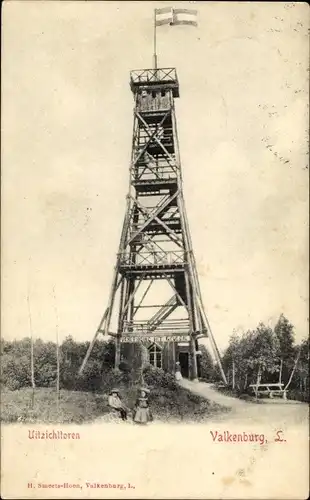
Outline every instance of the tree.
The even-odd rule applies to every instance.
[[[62,344],[60,349],[61,353],[61,381],[62,387],[69,389],[90,390],[99,390],[102,382],[102,378],[108,369],[112,368],[114,364],[114,358],[115,346],[113,341],[101,341],[97,340],[92,351],[92,355],[89,359],[84,372],[82,376],[78,377],[78,372],[89,346],[89,342],[80,343],[76,342],[69,335]]]
[[[289,376],[291,370],[294,362],[294,327],[282,313],[274,329],[275,335],[277,336],[279,343],[279,353],[280,363],[279,378],[279,382],[282,382],[282,380],[287,383]]]
[[[200,379],[205,380],[209,381],[213,379],[214,375],[214,363],[212,358],[208,350],[205,345],[202,344],[198,346],[201,353],[199,359]]]
[[[295,347],[295,362],[296,364],[294,373],[292,369],[290,380],[290,386],[295,394],[296,398],[302,401],[309,401],[309,338],[302,340],[300,345]]]
[[[31,386],[31,373],[30,350],[31,342],[30,338],[25,338],[19,341],[14,340],[10,342],[4,341],[2,345],[1,360],[1,374],[2,384],[12,390],[16,390],[25,387]]]
[[[242,392],[247,387],[248,383],[251,378],[253,370],[253,367],[251,363],[251,359],[253,355],[253,341],[255,334],[251,331],[243,333],[241,337],[235,333],[231,336],[228,347],[224,355],[223,362],[228,376],[229,382],[238,392]]]
[[[303,382],[303,390],[306,391],[309,387],[309,338],[302,340],[300,347],[300,352],[299,365],[298,372],[299,376]]]
[[[223,358],[223,363],[231,383],[234,373],[234,386],[238,392],[244,391],[249,383],[259,383],[263,375],[267,378],[279,370],[279,360],[278,356],[279,342],[272,329],[260,323],[256,329],[242,334],[241,337],[235,334],[231,336],[230,341]]]
[[[30,350],[29,352],[29,357],[25,354],[20,354],[18,357],[10,352],[3,355],[1,362],[1,381],[4,386],[11,390],[16,390],[25,387],[31,386],[30,359]]]
[[[105,373],[114,366],[114,357],[115,347],[113,341],[97,341],[94,347],[92,355],[88,362],[87,367],[82,377],[78,377],[78,372],[88,348],[90,342],[76,342],[70,335],[64,341],[60,347],[60,378],[61,388],[87,390],[100,390]],[[6,387],[13,390],[19,389],[23,387],[31,386],[31,341],[28,337],[20,340],[8,341],[1,340],[1,383]],[[36,387],[56,387],[56,374],[57,370],[56,349],[56,344],[53,342],[45,342],[38,338],[34,344],[34,362]]]
[[[259,384],[261,380],[262,376],[265,372],[273,374],[279,370],[279,360],[278,356],[279,348],[279,342],[275,334],[271,328],[266,326],[262,323],[260,323],[257,328],[253,340],[253,350],[252,355],[249,360],[249,364],[255,369],[257,369],[257,374],[256,383]]]
[[[34,343],[34,373],[35,377],[36,385],[40,387],[51,387],[55,386],[56,380],[56,344],[53,342],[44,342],[40,339],[37,339]]]

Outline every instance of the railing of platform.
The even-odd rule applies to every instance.
[[[150,252],[135,252],[130,254],[122,253],[120,257],[122,266],[130,267],[141,266],[167,266],[179,264],[183,264],[185,261],[185,252],[182,250],[172,251],[162,252],[158,251]]]
[[[152,334],[156,335],[156,333],[163,334],[170,332],[173,332],[177,334],[188,334],[189,330],[189,319],[183,319],[181,320],[166,320],[159,325],[158,325],[156,329],[152,330],[148,322],[144,320],[130,322],[125,320],[123,327],[123,333],[127,334],[135,332],[141,334],[146,334],[152,331]]]
[[[131,83],[137,84],[140,83],[146,83],[160,81],[177,82],[177,76],[175,68],[163,68],[155,69],[154,68],[150,69],[134,70],[130,72],[130,77]]]

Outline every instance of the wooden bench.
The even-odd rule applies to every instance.
[[[271,399],[275,397],[282,397],[283,399],[287,399],[287,392],[284,388],[284,384],[280,383],[265,383],[263,384],[253,384],[249,385],[250,394],[251,393],[253,394],[257,397],[268,397]]]

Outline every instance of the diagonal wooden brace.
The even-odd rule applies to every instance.
[[[141,150],[138,155],[135,159],[133,163],[135,166],[142,156],[146,151],[148,146],[153,138],[155,138],[157,131],[158,130],[154,130],[154,132],[150,133],[148,132],[149,128],[148,124],[146,123],[138,112],[136,112],[136,117],[140,120],[141,120],[149,137],[149,140],[144,146]],[[170,112],[166,113],[162,120],[159,124],[161,127],[165,120],[169,113]],[[171,162],[175,163],[173,158]],[[168,154],[170,157],[169,153]]]
[[[164,209],[177,197],[178,193],[178,191],[177,191],[163,203],[157,207],[155,211],[151,214],[148,220],[141,226],[139,230],[135,232],[132,236],[127,242],[127,244],[129,244],[147,227]]]
[[[173,242],[179,246],[180,248],[184,248],[183,242],[182,241],[167,225],[164,221],[157,216],[156,215],[153,219],[163,226],[166,231]],[[149,214],[145,211],[145,207],[143,207],[139,201],[133,197],[132,198],[141,212],[144,216]]]
[[[138,113],[137,114],[138,118],[143,124],[148,135],[149,135],[150,139],[147,144],[148,145],[152,139],[154,139],[162,149],[167,157],[168,157],[173,164],[175,163],[175,160],[170,154],[158,138],[157,139],[156,132],[151,134],[148,132],[149,128],[148,124],[145,121],[142,116]]]

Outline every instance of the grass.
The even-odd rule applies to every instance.
[[[58,422],[65,423],[80,423],[94,420],[108,411],[107,400],[107,396],[87,392],[60,390],[59,409],[57,407],[57,399],[55,390],[48,388],[35,388],[34,406],[32,409],[32,389],[28,388],[23,388],[15,391],[2,390],[1,399],[1,422],[35,422],[54,423]]]
[[[23,388],[15,391],[2,390],[1,411],[1,422],[54,423],[77,423],[90,422],[110,413],[107,401],[107,393],[103,394],[88,392],[61,390],[58,409],[55,389],[45,388],[35,388],[34,406],[32,409],[32,388]],[[214,415],[228,410],[218,405],[191,393],[185,389],[178,386],[171,388],[156,386],[152,388],[149,400],[154,419],[167,422],[202,422]],[[120,390],[124,400],[129,408],[133,408],[137,396],[138,386],[120,386]]]

